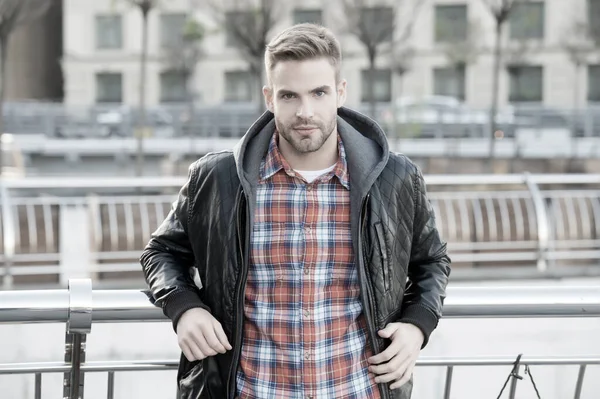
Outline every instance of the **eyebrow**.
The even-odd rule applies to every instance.
[[[331,87],[327,85],[323,85],[318,87],[311,90],[310,93],[314,93],[320,91],[330,92],[331,91]],[[279,90],[278,90],[277,94],[281,96],[281,95],[290,94],[296,95],[297,93],[290,90],[283,89]]]

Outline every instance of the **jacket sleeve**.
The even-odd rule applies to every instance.
[[[140,257],[140,261],[145,279],[150,291],[149,296],[152,302],[163,309],[163,313],[173,322],[173,328],[176,329],[177,323],[182,314],[189,309],[199,307],[209,309],[200,299],[200,290],[194,282],[191,272],[195,262],[187,227],[191,207],[190,200],[193,198],[194,186],[198,174],[196,164],[192,164],[189,170],[188,179],[179,192],[178,197],[172,205],[170,212],[151,237]]]
[[[426,187],[422,174],[417,166],[413,177],[415,210],[413,232],[412,246],[408,271],[408,281],[400,321],[413,324],[421,329],[425,338],[423,348],[428,343],[429,337],[437,325],[442,313],[443,302],[446,295],[446,289],[450,272],[450,265],[451,261],[446,252],[446,244],[441,238],[435,222],[435,215],[427,194]]]

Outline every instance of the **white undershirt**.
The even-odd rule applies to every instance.
[[[302,175],[307,182],[311,183],[316,179],[324,174],[331,172],[335,167],[335,164],[325,169],[310,171],[295,170],[298,174]]]

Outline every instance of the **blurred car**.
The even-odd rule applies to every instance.
[[[489,121],[489,112],[485,110],[471,108],[456,98],[447,96],[438,96],[434,95],[420,98],[410,97],[402,97],[397,99],[395,104],[383,111],[382,120],[386,123],[393,123],[393,109],[395,106],[396,112],[396,122],[400,124],[467,124],[486,125]],[[518,121],[512,106],[506,106],[499,110],[496,116],[496,123],[501,124],[514,124]]]
[[[134,136],[134,131],[140,123],[141,115],[140,111],[124,106],[119,108],[111,109],[99,112],[96,116],[97,125],[109,127],[111,136],[128,137]],[[172,137],[175,135],[174,120],[173,116],[168,112],[159,108],[146,109],[146,124],[150,130],[151,137]]]
[[[134,132],[139,123],[140,117],[140,112],[127,106],[119,106],[114,108],[100,107],[90,110],[82,115],[72,113],[55,118],[55,136],[63,138],[76,138],[80,139],[89,138],[130,137],[134,137]],[[148,109],[146,113],[146,123],[151,133],[151,137],[173,137],[175,134],[172,115],[166,111],[159,109]]]

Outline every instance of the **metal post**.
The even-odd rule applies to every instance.
[[[514,375],[512,376],[511,381],[509,397],[509,399],[515,399],[517,384],[519,379],[523,379],[519,375],[520,365],[516,364],[513,370]]]
[[[4,289],[10,289],[13,283],[12,270],[11,272],[15,250],[15,234],[14,215],[11,209],[12,205],[10,200],[8,188],[4,182],[0,181],[0,202],[2,207],[3,242],[5,262],[3,277],[3,285]]]
[[[574,399],[580,399],[581,395],[582,387],[586,369],[586,364],[581,364],[583,365],[580,365],[576,387]]]
[[[111,370],[108,374],[107,394],[107,399],[114,399],[114,372],[112,371]]]
[[[536,214],[538,235],[538,252],[537,267],[539,272],[543,272],[547,270],[547,253],[549,246],[549,224],[548,213],[547,215],[545,204],[538,185],[534,182],[529,173],[525,173],[525,182],[531,194]]]
[[[64,374],[64,383],[63,398],[68,399],[82,399],[84,391],[84,376],[81,370],[81,364],[85,362],[85,349],[86,335],[91,331],[92,315],[92,285],[90,279],[73,279],[69,281],[69,311],[67,323],[65,351],[65,362],[71,364],[71,370]]]
[[[41,399],[42,395],[41,396],[42,380],[42,373],[36,373],[35,376],[35,399]]]
[[[444,398],[445,399],[450,399],[451,387],[452,380],[453,376],[453,366],[448,366],[447,368],[445,385]]]

